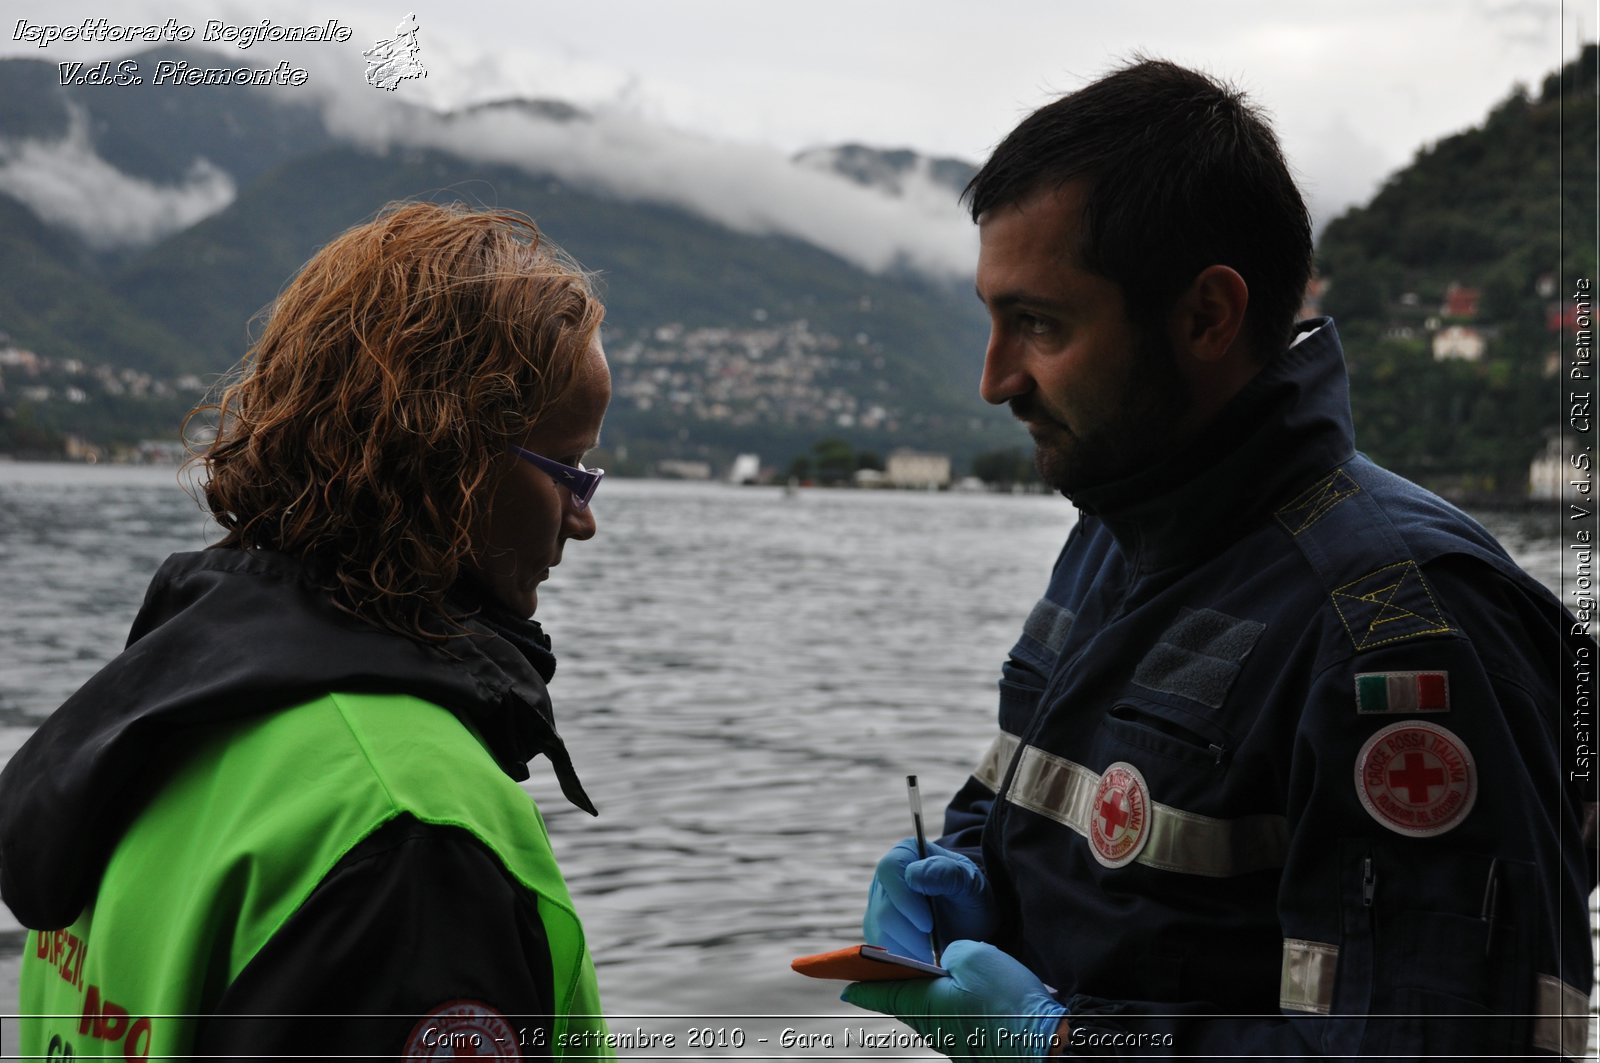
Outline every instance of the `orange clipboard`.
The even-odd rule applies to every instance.
[[[862,944],[794,959],[791,963],[792,970],[810,977],[851,981],[877,981],[940,977],[949,974],[943,967],[891,953],[879,946]]]

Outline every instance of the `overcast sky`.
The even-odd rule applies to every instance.
[[[195,4],[184,0],[100,0],[96,3],[14,0],[6,5],[0,53],[61,61],[114,54],[116,49],[55,44],[43,50],[15,38],[19,19],[36,24],[75,24],[93,16],[133,25],[167,20],[203,29],[206,21],[297,24],[336,18],[354,31],[350,44],[232,49],[233,62],[263,65],[288,53],[316,62],[316,90],[344,77],[363,89],[361,50],[389,35],[408,10],[416,13],[427,79],[403,83],[393,95],[439,106],[516,94],[556,97],[625,111],[718,140],[783,150],[851,141],[979,160],[1022,115],[1139,50],[1207,69],[1240,85],[1271,112],[1320,222],[1367,196],[1422,145],[1476,123],[1518,80],[1534,88],[1600,26],[1597,4],[1536,0],[1335,0],[1318,4],[1260,0],[1131,0],[812,0],[804,5],[741,0],[586,0],[556,4],[473,0],[349,0]],[[228,91],[190,87],[153,91]]]

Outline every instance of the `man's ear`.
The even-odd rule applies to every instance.
[[[1212,265],[1200,271],[1174,304],[1170,321],[1172,341],[1176,350],[1202,362],[1219,362],[1238,346],[1242,348],[1248,344],[1243,328],[1249,297],[1247,284],[1237,271],[1225,265]]]

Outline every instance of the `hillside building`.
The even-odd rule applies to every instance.
[[[1439,312],[1444,317],[1462,320],[1474,320],[1477,316],[1481,291],[1477,289],[1464,286],[1456,282],[1451,282],[1447,287]]]
[[[1528,498],[1560,501],[1567,492],[1569,481],[1575,478],[1570,452],[1564,448],[1562,433],[1553,431],[1548,437],[1545,449],[1530,462],[1528,481]]]
[[[903,488],[934,489],[947,487],[951,480],[951,460],[949,455],[920,452],[902,448],[890,453],[886,462],[885,477],[890,486]]]
[[[728,474],[728,482],[740,485],[755,483],[761,479],[761,469],[759,455],[751,453],[741,453],[736,456]]]
[[[1433,357],[1437,361],[1455,359],[1473,362],[1479,361],[1483,357],[1486,347],[1486,342],[1479,330],[1461,325],[1451,325],[1441,329],[1434,334],[1432,344]]]

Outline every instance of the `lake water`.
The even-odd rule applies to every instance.
[[[863,1015],[837,1002],[838,985],[801,978],[787,969],[790,958],[856,940],[870,870],[883,849],[907,832],[903,775],[915,772],[935,809],[960,785],[993,735],[997,670],[1044,582],[1075,513],[1060,497],[806,491],[612,479],[597,498],[598,537],[569,545],[560,572],[541,589],[540,614],[562,664],[551,689],[563,735],[601,816],[595,820],[565,805],[542,759],[529,786],[548,819],[556,850],[591,936],[607,1011],[678,1032],[679,1055],[845,1058],[829,1048],[783,1049],[777,1036],[785,1025],[836,1039]],[[205,546],[208,522],[170,469],[19,464],[0,464],[0,759],[8,758],[44,716],[120,649],[151,573],[168,553]],[[1558,589],[1563,549],[1547,516],[1480,514],[1527,569]],[[0,1011],[13,1008],[23,930],[0,907]],[[712,1028],[737,1028],[747,1042],[684,1051],[687,1023],[661,1016],[721,1016]]]

